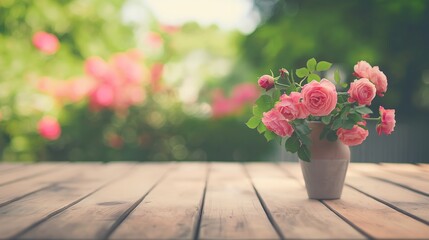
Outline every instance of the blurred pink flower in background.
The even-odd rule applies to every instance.
[[[158,33],[154,32],[150,32],[146,35],[146,39],[145,43],[151,48],[160,48],[163,44],[163,38]]]
[[[167,25],[161,25],[160,27],[162,31],[167,32],[165,33],[173,34],[179,31],[180,29],[180,27],[179,26]]]
[[[162,88],[160,80],[161,80],[162,75],[164,67],[164,65],[160,63],[157,63],[153,65],[151,69],[151,79],[150,77],[152,89],[155,92],[157,92],[161,90]]]
[[[44,53],[49,55],[54,54],[58,50],[60,45],[58,40],[56,36],[52,34],[45,32],[36,32],[33,36],[32,41],[34,46],[39,50]]]
[[[107,62],[98,57],[92,57],[87,59],[85,63],[85,71],[88,76],[95,80],[95,85],[89,94],[90,99],[91,109],[95,110],[99,110],[103,108],[109,108],[120,111],[125,110],[130,106],[138,104],[144,101],[146,94],[144,89],[144,85],[148,81],[144,81],[146,76],[145,70],[139,62],[141,55],[137,50],[130,50],[132,51],[117,54],[111,57],[110,61]]]
[[[259,96],[260,93],[258,88],[254,85],[249,83],[242,83],[244,84],[239,84],[234,87],[230,98],[226,98],[224,91],[221,89],[217,89],[212,92],[212,115],[214,118],[218,118],[237,114],[241,111],[247,106],[249,106],[253,104]]]
[[[57,120],[58,119],[52,118],[54,117],[44,116],[38,123],[38,131],[40,135],[46,139],[51,140],[56,140],[61,134],[61,128]]]

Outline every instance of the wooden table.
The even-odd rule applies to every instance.
[[[109,238],[118,239],[199,239],[304,239],[315,238],[319,239],[410,238],[429,239],[429,165],[391,164],[351,164],[341,200],[318,201],[308,199],[299,167],[297,163],[185,163],[112,163],[108,164],[94,163],[44,163],[28,165],[0,163],[0,238],[77,239]]]

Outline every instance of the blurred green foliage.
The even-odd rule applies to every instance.
[[[309,0],[296,1],[286,0],[277,1],[266,21],[247,37],[243,38],[241,43],[243,54],[242,58],[249,61],[258,73],[269,73],[269,69],[276,70],[282,67],[300,67],[305,64],[305,60],[315,56],[318,59],[325,59],[338,65],[333,67],[340,67],[344,72],[344,77],[349,81],[353,80],[353,65],[360,60],[365,60],[374,65],[378,65],[388,77],[389,84],[387,93],[382,101],[388,108],[396,108],[399,119],[414,119],[429,116],[429,49],[427,45],[429,41],[429,2],[422,0],[350,0],[346,1],[338,0],[315,1]],[[263,2],[255,1],[256,6],[263,7]],[[378,107],[379,101],[372,105]]]
[[[135,26],[123,24],[120,11],[125,1],[49,0],[36,1],[28,0],[6,0],[0,2],[0,86],[0,152],[2,161],[109,161],[213,160],[221,161],[238,160],[259,160],[271,149],[258,134],[248,131],[243,123],[246,116],[238,115],[212,120],[206,109],[211,100],[211,91],[218,81],[226,76],[236,60],[238,33],[227,33],[215,28],[202,28],[195,24],[188,24],[174,33],[165,32],[156,22],[149,23],[150,29],[139,29]],[[163,76],[165,89],[159,92],[147,89],[147,98],[143,104],[130,107],[125,114],[109,110],[91,111],[87,99],[77,102],[58,102],[52,97],[37,90],[37,82],[41,77],[48,76],[60,82],[85,75],[83,64],[88,57],[97,56],[107,59],[116,53],[138,47],[144,52],[144,63],[142,67],[150,76],[150,68],[156,64],[162,64],[168,73]],[[36,31],[46,31],[58,37],[61,45],[60,49],[55,55],[44,55],[33,46],[31,40]],[[62,132],[61,137],[54,141],[45,140],[37,133],[37,122],[45,115],[55,116],[61,124]],[[189,103],[180,99],[189,94],[180,92],[190,75],[197,79],[196,99]],[[159,37],[162,47],[154,50],[145,38],[148,33]],[[224,82],[224,86],[232,87],[232,83]],[[234,79],[236,84],[244,79]]]

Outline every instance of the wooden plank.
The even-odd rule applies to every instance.
[[[201,221],[200,236],[201,239],[278,239],[279,237],[269,220],[249,180],[246,176],[242,165],[237,163],[212,163],[210,169],[210,173],[208,181],[203,213]]]
[[[203,163],[179,163],[178,168],[174,170],[160,183],[156,186],[119,226],[110,237],[117,239],[192,239],[196,231],[195,227],[198,220],[202,197],[204,192],[207,172],[207,164]]]
[[[384,170],[376,164],[360,163],[350,164],[350,169],[353,171],[357,171],[367,176],[385,181],[391,182],[413,190],[422,194],[429,196],[429,185],[427,181],[394,173]]]
[[[89,167],[82,171],[81,177],[69,182],[65,182],[51,186],[43,190],[27,196],[21,199],[0,208],[0,237],[7,238],[18,237],[41,222],[49,218],[76,203],[106,184],[113,179],[125,173],[125,171],[130,170],[132,165],[126,164],[109,164],[101,168],[93,168]]]
[[[367,233],[370,237],[377,238],[400,239],[416,239],[420,238],[427,239],[429,238],[429,226],[421,222],[407,216],[355,190],[346,187],[343,191],[343,197],[339,200],[328,200],[324,201],[327,205],[339,214]]]
[[[346,184],[378,200],[403,213],[413,217],[429,225],[429,197],[419,194],[396,185],[376,179],[370,178],[360,174],[352,172],[349,172],[346,179]]]
[[[246,164],[246,168],[253,183],[275,221],[281,230],[285,238],[300,239],[343,239],[345,238],[358,239],[366,238],[344,221],[319,201],[308,199],[305,188],[297,180],[286,175],[277,165],[265,163],[253,163],[251,164]]]
[[[26,165],[19,169],[18,170],[20,171],[10,171],[2,172],[0,175],[0,186],[20,181],[27,179],[47,173],[56,170],[54,169],[58,169],[63,165],[59,164],[55,164],[45,163],[43,164],[30,164]]]
[[[424,163],[420,163],[417,165],[423,169],[421,170],[428,171],[429,171],[429,164]]]
[[[429,238],[429,226],[421,222],[403,214],[378,201],[363,194],[351,188],[346,186],[343,190],[342,198],[338,200],[327,200],[321,201],[324,203],[331,209],[370,237],[375,238],[406,239]],[[304,183],[302,175],[298,174],[296,170],[300,167],[296,164],[292,165],[281,164],[284,169],[299,179],[302,184]]]
[[[23,164],[17,163],[0,162],[0,172],[4,173],[5,172],[10,170],[19,168],[24,166]]]
[[[414,164],[403,164],[405,163],[397,164],[387,163],[383,163],[379,165],[381,168],[390,172],[391,172],[409,177],[414,178],[425,181],[429,181],[429,172]]]
[[[0,187],[0,207],[10,203],[28,195],[29,194],[42,190],[50,186],[56,185],[62,182],[70,181],[74,179],[79,179],[82,175],[82,171],[89,167],[93,169],[103,166],[98,163],[93,164],[91,163],[87,163],[85,164],[68,164],[68,165],[45,174],[6,185]]]
[[[134,171],[125,177],[109,185],[66,210],[26,233],[22,238],[37,239],[95,239],[104,238],[110,229],[120,217],[124,213],[144,196],[161,178],[174,164],[139,164]]]

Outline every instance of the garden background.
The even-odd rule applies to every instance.
[[[332,69],[339,69],[343,80],[352,81],[353,65],[361,59],[380,66],[388,78],[388,92],[382,100],[385,108],[396,108],[397,127],[391,136],[377,136],[374,126],[370,126],[370,135],[365,143],[352,149],[352,162],[428,162],[429,78],[429,2],[422,0],[281,1],[217,0],[194,1],[190,0],[110,0],[1,0],[0,6],[0,161],[30,162],[43,161],[257,161],[294,160],[276,143],[266,143],[265,138],[243,124],[251,116],[251,106],[260,92],[256,82],[260,75],[277,71],[282,67],[289,69],[302,67],[310,57],[335,63]],[[42,31],[53,34],[59,39],[59,49],[52,54],[46,54],[33,44],[34,34]],[[40,121],[44,119],[53,119],[59,123],[62,132],[58,138],[50,139],[40,135]],[[106,88],[102,81],[112,81],[114,87]],[[371,107],[375,112],[381,102],[375,101]],[[326,78],[332,78],[333,72],[328,72]]]

